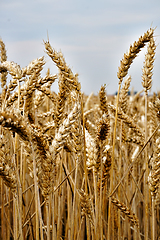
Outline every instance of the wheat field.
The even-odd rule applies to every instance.
[[[7,54],[5,44],[1,38],[0,43],[0,76],[2,92],[0,96],[0,239],[5,240],[41,240],[58,240],[62,239],[71,240],[133,240],[160,240],[160,105],[160,92],[149,95],[152,84],[152,78],[156,47],[154,33],[155,29],[151,28],[132,44],[122,58],[117,75],[118,88],[117,95],[110,96],[105,85],[100,86],[98,97],[92,93],[88,96],[81,92],[81,86],[78,74],[74,74],[66,62],[62,52],[57,52],[51,45],[49,39],[43,43],[46,54],[58,69],[58,74],[52,75],[49,68],[44,78],[41,73],[46,63],[45,57],[33,60],[27,67],[22,68],[17,63],[7,61]],[[129,94],[132,78],[128,75],[128,71],[137,55],[146,45],[146,50],[142,72],[142,91]],[[59,93],[53,91],[55,81],[58,81]]]

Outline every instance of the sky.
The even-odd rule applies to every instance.
[[[7,51],[8,61],[14,61],[22,67],[26,66],[33,60],[42,56],[45,57],[46,63],[42,75],[44,75],[49,67],[52,75],[58,73],[58,69],[45,52],[43,41],[47,41],[48,37],[51,45],[56,51],[62,51],[67,63],[74,73],[78,73],[81,84],[82,90],[85,94],[93,93],[98,95],[101,85],[106,84],[106,88],[107,94],[114,94],[118,88],[118,83],[117,72],[120,65],[120,61],[128,50],[131,44],[147,31],[151,27],[156,28],[154,34],[157,46],[154,65],[152,87],[151,92],[155,92],[160,91],[160,4],[160,0],[134,0],[130,1],[126,0],[29,0],[25,1],[19,0],[0,0],[0,36],[5,44]],[[130,89],[137,91],[143,90],[141,80],[143,64],[147,47],[145,47],[133,62],[128,73],[132,79]],[[57,83],[53,83],[53,90],[57,91]]]

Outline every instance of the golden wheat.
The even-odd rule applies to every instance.
[[[45,57],[41,57],[32,61],[24,68],[14,62],[7,61],[7,55],[5,44],[0,39],[0,68],[2,92],[0,98],[0,227],[0,236],[2,240],[17,239],[42,239],[53,240],[66,239],[73,240],[84,239],[91,240],[151,239],[156,240],[160,235],[159,205],[160,201],[160,132],[159,128],[160,120],[160,93],[154,93],[152,97],[147,93],[151,87],[156,47],[154,36],[154,29],[151,28],[142,36],[130,46],[128,53],[124,54],[117,74],[119,82],[118,96],[111,96],[106,94],[106,85],[100,87],[98,97],[91,93],[88,97],[81,92],[81,87],[78,77],[67,64],[62,53],[52,48],[49,40],[44,41],[45,51],[58,68],[58,74],[52,75],[49,69],[43,78],[42,71],[46,63]],[[135,58],[145,45],[147,45],[147,51],[142,72],[142,84],[143,90],[135,95],[128,95],[131,80],[131,76],[127,77],[121,87],[122,82]],[[59,89],[58,93],[54,93],[52,86],[57,79]],[[11,79],[8,83],[7,75]]]

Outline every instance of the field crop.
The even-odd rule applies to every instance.
[[[37,240],[41,239],[52,240],[66,239],[71,240],[119,240],[124,239],[133,240],[158,240],[160,235],[160,93],[149,94],[152,84],[152,78],[156,47],[154,36],[154,29],[151,28],[132,44],[121,60],[117,75],[118,87],[117,95],[111,96],[106,93],[106,85],[100,87],[98,97],[92,93],[88,96],[81,92],[81,87],[78,74],[74,74],[66,62],[62,53],[53,49],[49,41],[44,41],[45,52],[59,69],[58,74],[52,75],[49,68],[44,78],[41,73],[45,64],[45,57],[33,60],[27,67],[22,68],[17,63],[7,61],[7,55],[4,42],[0,40],[0,76],[2,91],[0,99],[0,239],[6,240],[17,239]],[[142,92],[128,94],[130,88],[131,76],[127,76],[132,63],[141,50],[146,45],[146,51],[142,73]],[[57,94],[53,90],[54,81],[58,81],[59,90]]]

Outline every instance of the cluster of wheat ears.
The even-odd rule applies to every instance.
[[[150,239],[155,240],[159,239],[160,233],[160,125],[160,92],[149,96],[148,91],[151,87],[156,46],[154,36],[154,29],[150,28],[147,32],[131,45],[127,53],[125,53],[120,63],[118,74],[119,87],[117,96],[106,96],[106,86],[101,86],[98,96],[91,94],[87,96],[81,92],[81,86],[78,79],[78,74],[74,74],[71,69],[66,63],[62,53],[55,50],[51,47],[49,40],[44,41],[45,51],[60,71],[55,75],[51,75],[49,69],[44,77],[40,76],[45,63],[44,57],[34,60],[26,67],[22,68],[14,62],[8,62],[4,43],[0,39],[0,68],[2,92],[0,98],[0,228],[0,239],[7,240],[11,239],[54,240],[58,239],[79,240],[83,239],[92,240]],[[142,74],[142,91],[136,94],[128,95],[131,80],[130,76],[126,77],[133,61],[145,45],[147,45]],[[50,88],[55,81],[58,81],[59,90],[57,94]]]

